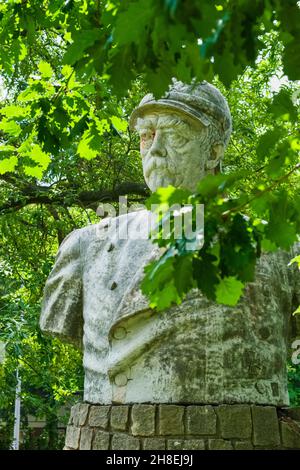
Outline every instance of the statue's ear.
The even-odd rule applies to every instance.
[[[210,157],[206,162],[206,169],[209,170],[215,170],[211,173],[216,173],[220,171],[221,167],[221,163],[224,153],[224,145],[221,143],[216,143],[212,145],[211,150]]]

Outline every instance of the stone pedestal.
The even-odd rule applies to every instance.
[[[281,409],[271,406],[243,405],[190,405],[158,404],[108,405],[92,405],[85,403],[80,403],[72,407],[69,423],[67,428],[65,450],[216,450],[283,449],[300,449],[300,409]]]

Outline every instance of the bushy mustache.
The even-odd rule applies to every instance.
[[[144,165],[144,174],[145,178],[149,178],[149,177],[153,170],[159,169],[163,169],[167,171],[168,174],[169,172],[168,163],[166,158],[156,157],[149,156],[151,157],[145,157],[143,167]]]

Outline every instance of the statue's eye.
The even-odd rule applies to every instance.
[[[155,131],[153,130],[149,130],[141,132],[140,136],[141,144],[142,148],[146,147],[147,145],[151,145],[151,144],[154,139],[155,135]]]
[[[189,139],[186,137],[180,134],[176,133],[172,133],[172,135],[170,136],[174,143],[175,141],[176,145],[182,146],[186,144],[187,143]]]
[[[151,130],[147,130],[149,131],[145,131],[141,133],[141,138],[142,140],[146,140],[153,139],[155,135],[155,132]]]

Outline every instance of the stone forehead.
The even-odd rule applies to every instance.
[[[136,126],[136,130],[140,130],[144,128],[152,127],[159,128],[165,128],[184,129],[186,132],[193,131],[199,132],[200,129],[203,128],[202,124],[199,122],[186,116],[181,115],[171,111],[171,112],[162,111],[162,113],[154,113],[146,114],[142,116],[137,118]],[[191,126],[191,122],[193,122],[193,126]]]

